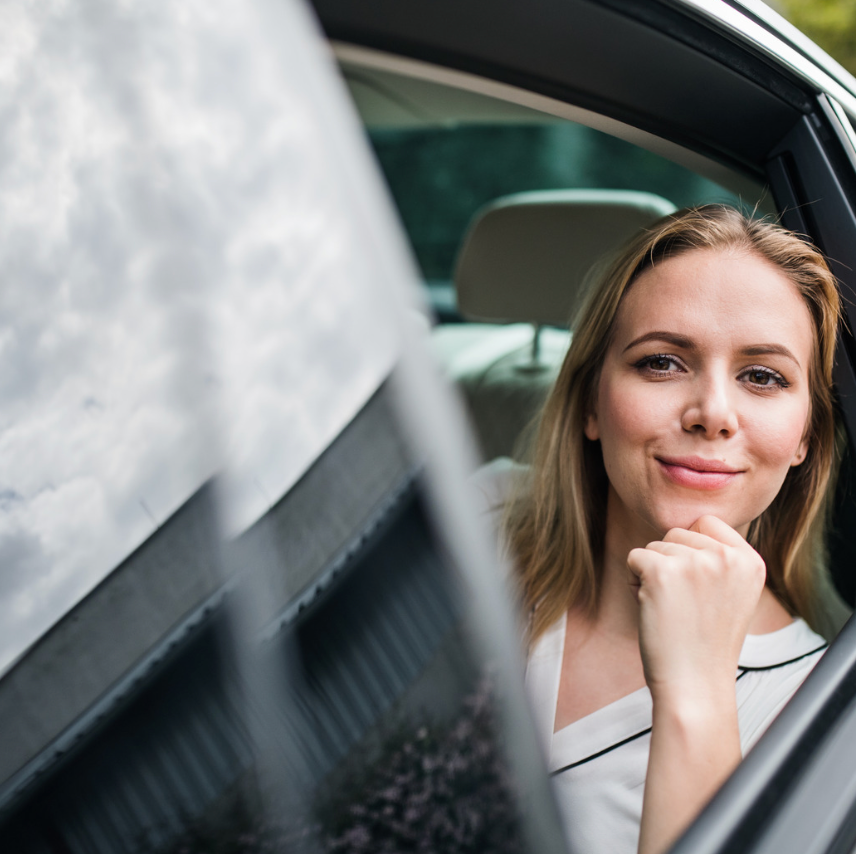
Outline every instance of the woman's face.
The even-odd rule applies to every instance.
[[[617,314],[614,335],[602,367],[594,409],[584,424],[587,438],[600,441],[610,486],[608,520],[627,535],[646,541],[660,538],[672,527],[689,528],[701,515],[714,514],[743,534],[776,496],[790,467],[802,463],[806,453],[806,432],[810,407],[809,372],[813,341],[812,324],[807,306],[794,285],[774,265],[757,255],[741,250],[694,250],[660,263],[643,273],[627,292]]]

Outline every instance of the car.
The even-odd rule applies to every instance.
[[[848,321],[841,329],[836,379],[842,424],[856,437],[856,216],[856,81],[762,3],[715,0],[598,0],[377,2],[221,3],[152,9],[11,9],[3,88],[5,169],[0,172],[5,329],[1,555],[6,566],[0,687],[0,837],[4,851],[37,852],[330,850],[567,851],[522,686],[519,626],[471,476],[482,460],[525,456],[526,439],[570,340],[569,320],[587,276],[636,229],[681,206],[720,200],[780,219],[823,249],[841,285]],[[853,731],[856,726],[856,628],[848,621],[797,695],[675,847],[674,852],[850,852],[856,843]],[[830,558],[836,588],[850,608],[855,604],[853,450],[841,464]]]

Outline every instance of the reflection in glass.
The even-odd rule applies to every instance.
[[[360,851],[386,842],[435,844],[444,850],[517,850],[522,844],[517,774],[508,759],[507,668],[488,661],[473,620],[466,566],[436,511],[436,466],[401,418],[406,405],[386,379],[398,361],[402,338],[398,286],[415,278],[373,177],[354,120],[299,5],[183,1],[161,9],[57,7],[9,12],[0,106],[9,120],[0,196],[3,334],[0,513],[0,555],[4,561],[0,696],[0,848],[25,854],[223,851]]]

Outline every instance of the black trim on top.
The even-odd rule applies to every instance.
[[[702,153],[756,180],[763,180],[767,155],[812,106],[814,89],[740,43],[688,15],[685,9],[673,10],[659,3],[641,4],[632,0],[575,0],[536,4],[537,10],[513,0],[437,0],[407,3],[385,0],[361,4],[348,0],[311,0],[328,38],[412,58],[507,83],[600,113]],[[657,6],[657,14],[640,21],[640,7]],[[707,93],[702,100],[691,96],[698,90]]]
[[[780,668],[799,661],[824,650],[828,647],[828,643],[825,643],[815,649],[789,660],[771,665],[754,667],[748,666],[738,668],[742,671],[741,675],[747,672],[766,671]]]
[[[548,776],[553,777],[593,760],[607,753],[639,738],[651,732],[653,727],[649,727],[641,731],[607,747],[589,756],[551,772]],[[735,681],[738,681],[749,672],[766,671],[780,668],[799,661],[826,649],[829,645],[825,643],[815,649],[789,660],[771,665],[759,667],[741,667]]]
[[[549,776],[552,777],[590,761],[599,757],[642,736],[651,732],[652,726],[624,739],[596,753],[554,771],[550,772]]]

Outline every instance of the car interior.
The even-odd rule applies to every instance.
[[[639,230],[681,206],[721,200],[766,214],[773,205],[763,186],[653,136],[622,129],[628,141],[597,130],[604,120],[579,109],[570,120],[568,106],[498,86],[490,94],[466,75],[344,46],[339,48],[340,67],[420,263],[433,322],[431,346],[444,373],[452,380],[463,397],[485,461],[504,456],[524,459],[533,424],[569,345],[573,317],[590,276]]]
[[[817,235],[825,232],[826,250],[836,262],[834,244],[840,232],[828,211],[798,204],[808,190],[793,176],[793,151],[809,160],[817,148],[811,132],[799,123],[786,144],[773,151],[765,173],[725,165],[656,135],[635,130],[597,114],[503,84],[350,45],[336,45],[340,67],[417,258],[433,323],[430,341],[439,366],[455,386],[467,410],[484,462],[506,456],[525,462],[539,410],[555,378],[573,332],[573,316],[589,280],[635,232],[676,208],[709,202],[727,202],[755,215],[781,217],[789,228]],[[830,553],[836,592],[852,609],[854,603],[853,546],[848,535],[856,518],[851,454],[841,464]],[[843,408],[848,405],[847,380],[838,380]],[[692,844],[699,844],[704,830],[697,830]],[[756,831],[745,828],[746,840]],[[830,207],[838,197],[828,194]]]
[[[755,215],[780,217],[788,228],[812,234],[831,259],[835,273],[848,287],[849,269],[839,264],[849,214],[827,170],[819,169],[821,143],[806,119],[769,154],[764,173],[727,166],[658,136],[508,85],[350,45],[337,45],[336,50],[341,69],[416,256],[432,316],[431,345],[439,365],[464,400],[484,461],[506,456],[525,462],[540,408],[554,380],[573,333],[573,315],[589,279],[637,231],[676,208],[708,202],[727,202]],[[840,467],[830,545],[830,566],[837,596],[851,609],[856,601],[856,580],[852,571],[856,550],[849,535],[856,520],[853,454],[846,453]],[[714,818],[695,826],[684,850],[732,848],[736,837],[716,838]],[[853,403],[847,358],[839,359],[839,400],[845,415]],[[761,750],[744,775],[761,775],[764,764],[780,761],[773,747]],[[739,832],[748,844],[760,826],[748,814]],[[810,693],[788,711],[793,721],[808,713]],[[825,204],[800,204],[814,192]],[[802,177],[795,177],[795,160],[801,160]],[[826,628],[833,638],[841,624]],[[539,171],[533,163],[553,164]]]
[[[542,27],[527,28],[510,4],[494,9],[487,29],[461,27],[448,36],[438,23],[443,15],[419,14],[406,19],[387,3],[359,23],[337,0],[321,0],[316,4],[329,37],[353,43],[335,46],[341,67],[413,247],[437,321],[432,336],[440,364],[462,393],[486,461],[508,452],[525,460],[526,428],[550,384],[573,329],[566,312],[557,327],[543,322],[534,312],[511,310],[503,295],[484,282],[489,304],[468,313],[467,283],[459,274],[469,268],[470,239],[484,212],[506,209],[517,195],[585,189],[652,193],[677,207],[723,200],[757,213],[778,216],[786,227],[809,235],[826,254],[843,288],[850,329],[853,322],[853,264],[849,264],[856,224],[847,199],[852,197],[853,130],[851,120],[833,99],[800,86],[771,63],[664,4],[636,4],[615,0],[562,4],[543,10]],[[778,720],[776,730],[755,751],[677,847],[680,852],[751,850],[769,820],[771,805],[801,773],[802,753],[836,717],[850,659],[844,638]],[[622,157],[605,158],[609,164],[553,183],[540,175],[520,184],[494,186],[476,198],[469,181],[491,162],[497,175],[513,175],[500,143],[510,104],[583,127],[576,150],[585,149],[583,134],[600,131],[599,150],[623,150],[631,169],[621,169]],[[472,204],[457,220],[452,261],[442,269],[420,243],[421,218],[409,210],[411,198],[423,218],[434,200],[424,186],[398,179],[393,145],[416,126],[445,118],[447,136],[467,133],[467,118],[493,125],[472,131],[475,152],[461,174],[438,168],[440,192],[450,195],[463,186]],[[840,468],[832,522],[829,565],[838,595],[852,608],[856,600],[851,533],[856,522],[852,452],[846,452]],[[836,379],[838,399],[852,444],[856,381],[852,369],[852,336],[843,329]],[[372,89],[376,105],[388,92],[400,108],[411,108],[405,128],[385,130],[393,116],[366,108],[366,89]],[[441,160],[416,145],[401,172],[425,175]],[[502,117],[484,102],[465,117],[453,113],[456,99],[477,95],[504,102]],[[412,90],[445,85],[447,97],[431,97],[431,113],[413,110]],[[601,57],[585,34],[609,27],[612,51]],[[501,247],[504,257],[527,258],[522,229]],[[520,34],[509,57],[497,36],[516,22]],[[524,299],[542,286],[525,273],[516,283]],[[663,185],[663,175],[679,165],[693,178]],[[798,823],[783,820],[776,839],[799,832]],[[584,276],[562,282],[564,293],[584,287]],[[552,151],[564,165],[575,159],[558,145]],[[800,799],[810,798],[808,783],[799,782]],[[834,765],[834,745],[823,754]]]
[[[431,346],[440,367],[461,394],[485,463],[503,456],[525,462],[534,437],[538,413],[555,378],[572,334],[573,315],[588,281],[635,232],[679,207],[723,201],[759,216],[780,216],[795,230],[808,231],[805,207],[775,200],[770,184],[669,141],[579,108],[503,84],[369,49],[343,44],[334,46],[342,73],[413,248],[420,269],[432,323]],[[856,553],[846,533],[856,510],[853,494],[853,465],[849,454],[842,464],[838,480],[837,517],[830,545],[836,589],[851,608],[856,600],[856,580],[848,569]],[[784,169],[773,159],[769,178],[778,178]]]

